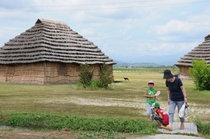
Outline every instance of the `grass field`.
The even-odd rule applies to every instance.
[[[154,80],[156,89],[161,91],[160,100],[161,107],[168,111],[166,89],[165,85],[165,81],[161,72],[122,72],[114,71],[114,76],[115,82],[110,85],[110,89],[106,90],[100,90],[84,89],[80,87],[76,84],[60,85],[37,85],[15,84],[0,83],[0,116],[8,115],[16,113],[24,113],[43,114],[57,116],[76,116],[90,118],[100,118],[127,119],[133,120],[137,119],[142,120],[146,120],[145,113],[145,99],[143,96],[145,89],[146,89],[148,80]],[[210,103],[209,99],[210,95],[209,91],[200,91],[196,90],[192,80],[183,80],[183,83],[187,91],[188,100],[191,108],[191,115],[185,119],[188,122],[193,122],[197,118],[202,119],[203,123],[204,121],[210,124],[210,111],[209,109]],[[125,81],[124,78],[125,77],[129,78],[129,81]],[[176,116],[175,121],[178,121],[178,116]]]

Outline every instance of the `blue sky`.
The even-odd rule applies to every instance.
[[[42,18],[64,22],[68,24],[70,28],[77,32],[96,45],[108,56],[116,61],[131,62],[154,62],[159,64],[172,65],[176,63],[180,58],[204,41],[204,37],[210,34],[210,0],[125,0],[56,0],[23,0],[19,1],[9,0],[0,1],[0,46],[2,46],[11,39],[30,28],[34,25],[37,19]]]

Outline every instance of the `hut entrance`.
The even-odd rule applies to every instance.
[[[58,75],[63,76],[67,75],[68,74],[68,70],[66,64],[64,63],[60,63],[58,69]]]

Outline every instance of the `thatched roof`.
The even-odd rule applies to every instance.
[[[196,47],[190,52],[182,57],[180,59],[175,65],[180,66],[192,66],[192,59],[195,58],[203,59],[208,63],[210,63],[210,35],[207,35],[205,38],[204,42],[200,44]]]
[[[115,62],[107,56],[95,45],[91,42],[84,38],[76,32],[71,29],[66,23],[49,20],[43,19],[38,19],[34,26],[12,39],[8,42],[4,44],[4,46],[0,48],[0,64],[8,64],[27,63],[31,63],[44,61],[57,62],[68,63],[72,63],[85,64],[83,63],[92,64],[103,64],[101,63],[110,64],[115,64]]]

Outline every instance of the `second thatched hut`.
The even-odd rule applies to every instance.
[[[208,63],[210,63],[210,35],[207,35],[204,40],[204,42],[203,42],[193,49],[193,50],[182,57],[178,61],[175,65],[180,69],[180,72],[179,77],[183,79],[188,79],[189,77],[189,73],[188,71],[191,66],[192,68],[192,60],[195,58],[203,59]]]

